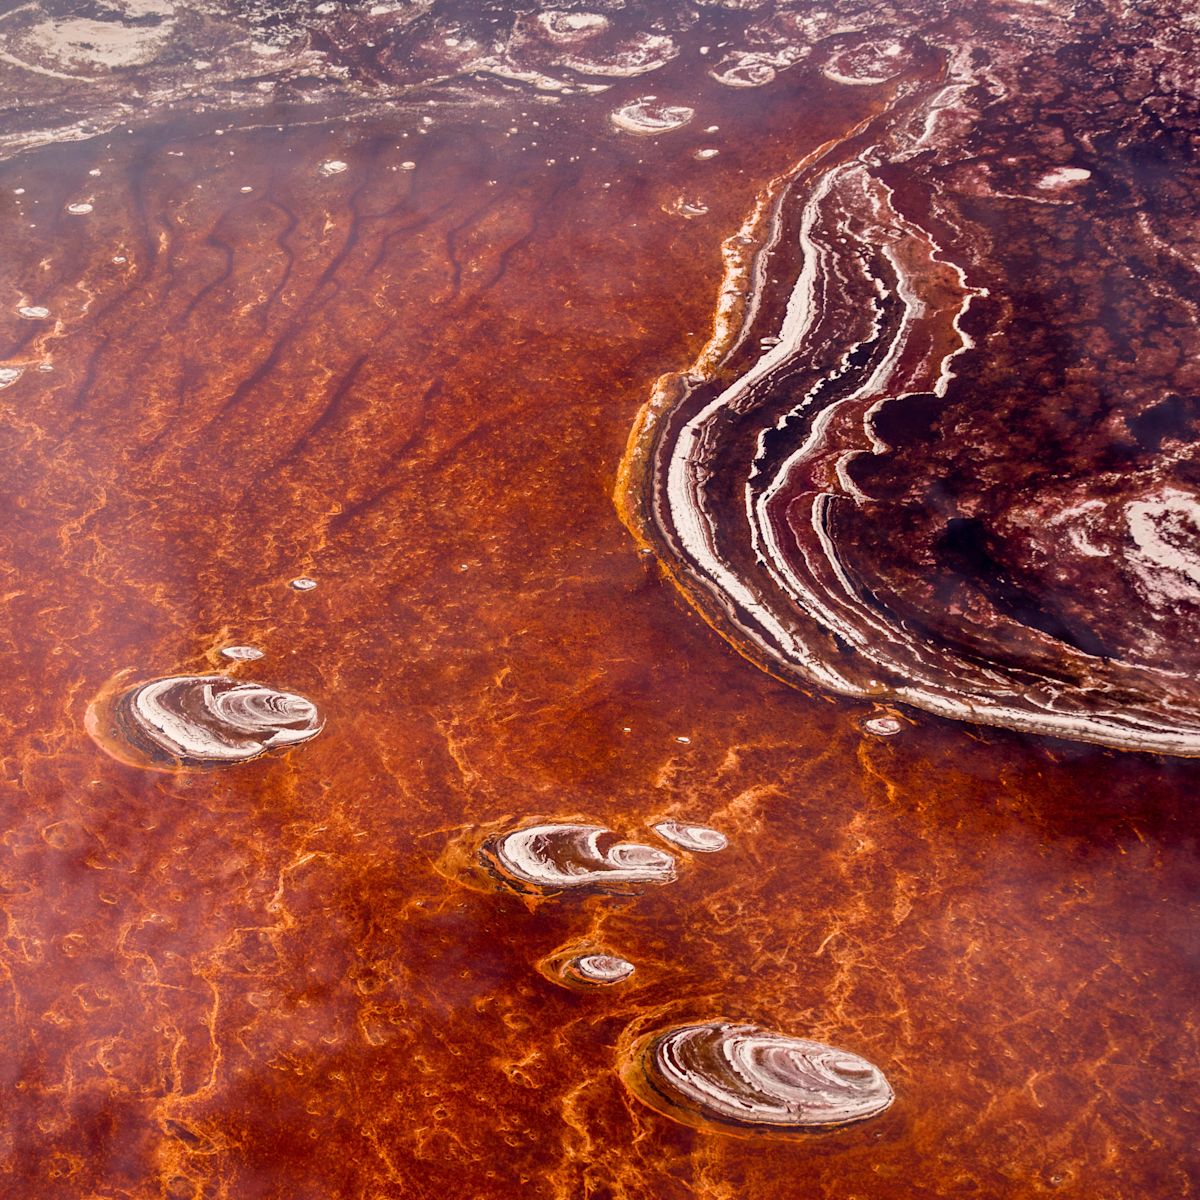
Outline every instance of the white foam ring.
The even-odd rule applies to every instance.
[[[868,164],[887,158],[886,148],[872,147],[855,158],[803,176],[796,230],[802,261],[780,320],[766,328],[767,260],[782,227],[779,200],[766,225],[770,233],[751,270],[737,263],[721,291],[718,328],[736,291],[745,311],[734,350],[755,346],[750,366],[725,388],[696,391],[718,366],[708,349],[692,369],[674,420],[655,421],[653,521],[678,561],[690,590],[720,625],[733,625],[737,642],[777,670],[842,694],[899,700],[944,716],[1116,746],[1190,755],[1200,754],[1200,716],[1166,696],[1161,673],[1134,664],[1101,660],[1026,627],[1019,632],[1044,655],[1067,661],[1082,685],[1033,680],[1027,665],[967,660],[871,603],[842,559],[834,525],[839,509],[866,501],[849,468],[855,457],[887,451],[874,423],[881,409],[919,392],[946,396],[957,357],[975,348],[961,322],[980,293],[929,232],[898,210],[891,191]],[[1140,508],[1127,514],[1140,552],[1177,591],[1191,586],[1190,563],[1181,563],[1178,507],[1167,520]],[[762,416],[757,455],[745,463],[744,510],[740,515],[711,498],[714,483],[729,484],[713,465],[732,428]],[[784,413],[770,399],[794,394],[776,385],[792,372],[835,361]],[[794,428],[793,451],[783,460],[766,460],[767,434]],[[948,99],[941,88],[915,114],[910,128],[925,128]],[[852,357],[860,349],[870,350],[868,368],[856,368]],[[758,564],[753,572],[741,565],[749,548]],[[737,565],[724,547],[738,543]],[[1173,530],[1169,540],[1150,527]],[[835,640],[857,653],[837,652]]]
[[[639,1064],[651,1091],[665,1103],[687,1111],[692,1117],[718,1124],[786,1130],[811,1130],[842,1126],[875,1117],[891,1105],[895,1095],[882,1071],[861,1056],[820,1042],[797,1038],[750,1025],[711,1022],[677,1027],[654,1035],[643,1044]]]
[[[621,841],[613,831],[603,826],[568,823],[547,823],[516,830],[488,841],[481,851],[482,860],[492,867],[501,880],[509,885],[544,893],[575,889],[601,888],[616,885],[663,884],[676,879],[676,862],[671,854],[653,847]]]
[[[224,764],[248,761],[269,750],[295,745],[317,735],[324,723],[315,705],[304,697],[250,682],[241,682],[222,675],[169,677],[144,684],[126,695],[118,706],[119,716],[129,723],[131,732],[171,759],[198,764]]]

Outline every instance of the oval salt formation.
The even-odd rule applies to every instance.
[[[874,1117],[889,1107],[895,1096],[882,1071],[860,1056],[822,1043],[792,1037],[750,1025],[716,1021],[670,1028],[638,1040],[622,1072],[626,1084],[634,1094],[661,1113],[697,1127],[722,1126],[748,1130],[799,1131],[835,1128]]]
[[[903,729],[903,723],[897,718],[890,716],[879,716],[864,720],[861,726],[864,731],[879,737],[890,737],[900,733]]]
[[[649,136],[677,130],[689,123],[694,116],[694,109],[684,106],[675,106],[662,103],[651,95],[636,100],[617,109],[610,116],[611,123],[618,129],[631,134]]]
[[[718,82],[728,87],[747,88],[763,86],[773,81],[776,76],[776,69],[766,57],[749,53],[741,53],[728,56],[713,67],[708,74]]]
[[[246,645],[231,645],[222,648],[220,652],[223,656],[235,661],[250,661],[259,659],[264,656],[264,652],[256,647]]]
[[[633,963],[614,955],[598,953],[581,955],[572,959],[565,965],[564,977],[578,984],[589,986],[610,986],[629,978],[635,969]]]
[[[892,79],[906,67],[908,58],[905,45],[894,40],[864,42],[844,48],[832,56],[822,69],[822,73],[832,81],[853,85],[877,85]]]
[[[728,838],[719,831],[704,826],[671,820],[657,823],[651,827],[659,836],[685,850],[706,853],[716,852],[725,849],[728,845]]]
[[[100,699],[89,710],[86,722],[88,731],[101,747],[120,760],[140,765],[219,765],[249,761],[270,750],[284,748],[307,740],[319,733],[324,723],[315,704],[301,696],[221,675],[168,677],[143,684],[116,697],[110,704]]]
[[[543,11],[536,14],[535,20],[537,25],[545,35],[552,40],[569,43],[585,40],[608,29],[611,21],[601,13],[578,12]]]
[[[669,853],[649,846],[621,841],[616,833],[603,826],[570,823],[533,825],[488,840],[480,850],[480,859],[504,884],[517,890],[551,894],[568,889],[606,888],[615,885],[661,884],[675,879],[675,858]]]
[[[538,964],[539,970],[554,983],[576,990],[591,990],[613,986],[627,980],[635,971],[634,964],[619,956],[600,950],[581,951],[576,948],[553,954]]]

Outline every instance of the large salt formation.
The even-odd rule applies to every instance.
[[[753,1026],[714,1021],[672,1028],[643,1038],[634,1046],[624,1070],[625,1081],[634,1094],[658,1110],[685,1123],[704,1127],[795,1132],[834,1128],[874,1117],[892,1105],[893,1091],[880,1069],[856,1054],[814,1041],[792,1037]]]
[[[246,762],[271,750],[289,747],[314,737],[324,725],[316,706],[305,697],[220,675],[201,676],[176,676],[155,680],[94,704],[88,714],[88,728],[95,740],[114,757],[147,765],[207,766]]]
[[[786,679],[842,694],[903,702],[945,716],[1131,749],[1200,755],[1200,491],[1195,457],[1197,314],[1182,264],[1170,265],[1179,223],[1166,192],[1115,151],[1109,130],[1077,140],[1095,114],[1072,110],[1065,81],[1046,82],[1064,105],[1061,124],[1028,143],[1030,99],[1018,92],[1016,56],[999,47],[933,55],[909,39],[854,59],[873,81],[885,68],[896,75],[889,103],[848,137],[831,141],[773,183],[728,249],[713,338],[687,373],[663,378],[632,439],[618,499],[629,524],[660,556],[689,599],[747,656]],[[1195,193],[1196,178],[1178,148],[1159,144],[1142,151],[1178,164],[1171,188]],[[853,69],[844,55],[825,74],[840,79]]]

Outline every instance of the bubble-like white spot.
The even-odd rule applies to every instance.
[[[348,164],[340,160],[329,160],[320,164],[319,170],[321,174],[328,176],[339,174],[345,172],[348,168]]]
[[[17,381],[23,373],[23,369],[18,367],[8,367],[0,366],[0,389],[8,387]]]
[[[24,319],[35,320],[46,319],[50,314],[49,309],[43,306],[31,305],[27,306],[22,306],[17,309],[18,315]]]
[[[66,205],[66,211],[73,215],[86,215],[94,211],[94,206],[88,202],[74,202]]]
[[[303,592],[311,591],[317,587],[317,581],[311,578],[302,576],[292,579],[289,584],[292,589]]]
[[[692,157],[700,161],[709,160],[718,156],[720,152],[717,148],[708,147],[698,149],[694,152]]]

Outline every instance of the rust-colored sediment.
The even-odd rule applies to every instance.
[[[508,113],[401,139],[405,121],[215,135],[210,123],[50,149],[0,171],[5,271],[54,319],[3,322],[4,358],[27,368],[0,396],[3,413],[3,764],[0,1195],[50,1200],[451,1197],[622,1200],[1069,1196],[1109,1200],[1190,1195],[1196,1170],[1195,766],[919,718],[886,739],[862,731],[870,707],[807,694],[751,668],[701,622],[614,517],[611,498],[629,429],[656,379],[701,353],[724,268],[720,248],[771,179],[878,108],[880,89],[856,88],[825,104],[752,106],[730,90],[719,171],[679,143],[598,137],[568,114],[524,154],[503,143]],[[885,1071],[896,1103],[867,1124],[802,1139],[735,1138],[687,1127],[642,1105],[620,1081],[620,1048],[657,1029],[720,1016],[844,1047]],[[86,736],[87,703],[120,671],[139,679],[216,670],[293,691],[318,703],[327,725],[311,743],[228,769],[152,773],[112,760]],[[455,874],[476,866],[456,849],[538,814],[585,820],[655,845],[649,824],[674,817],[726,833],[723,852],[680,856],[677,881],[632,895],[570,894],[538,902]],[[637,966],[627,983],[584,994],[554,985],[536,967],[564,946],[605,946]],[[704,193],[710,212],[690,222],[666,212],[678,192]],[[230,643],[265,652],[245,665],[219,658]],[[87,179],[93,213],[65,212]],[[14,208],[13,186],[40,206]]]

